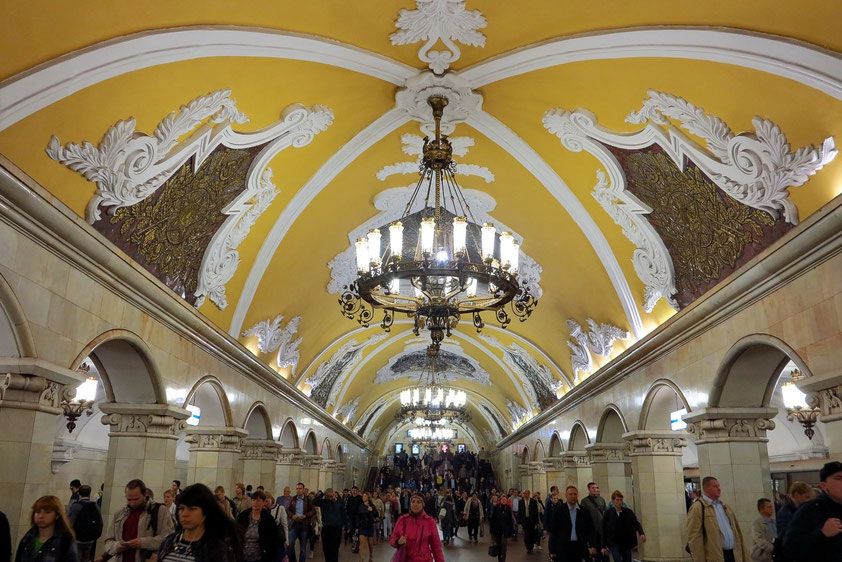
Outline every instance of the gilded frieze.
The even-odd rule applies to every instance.
[[[632,151],[606,146],[618,160],[626,177],[627,190],[653,211],[644,216],[660,236],[669,252],[673,263],[677,293],[675,298],[681,308],[688,305],[720,281],[736,270],[791,228],[783,219],[776,220],[768,213],[741,203],[724,192],[690,160],[686,161],[684,170],[680,170],[659,145],[653,145],[644,149]]]
[[[104,214],[94,223],[94,227],[189,303],[194,304],[200,269],[205,252],[214,235],[228,217],[222,212],[235,198],[245,190],[248,173],[254,159],[265,145],[261,145],[246,149],[233,149],[223,146],[217,147],[195,172],[190,159],[151,196],[136,204],[119,208],[112,214]]]

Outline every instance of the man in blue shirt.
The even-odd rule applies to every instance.
[[[720,500],[721,488],[717,478],[708,475],[702,481],[702,497],[692,505],[687,515],[686,527],[688,538],[688,545],[693,561],[732,562],[748,559],[743,543],[742,533],[732,508]]]
[[[551,506],[551,513],[549,520],[551,537],[550,546],[551,553],[558,562],[580,562],[597,553],[598,540],[594,524],[587,510],[581,509],[578,502],[578,489],[574,486],[568,486],[565,492],[566,503],[559,506]]]

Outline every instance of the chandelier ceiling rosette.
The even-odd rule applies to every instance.
[[[455,178],[455,164],[452,158],[453,149],[447,136],[441,134],[441,119],[448,102],[446,97],[434,95],[428,99],[435,122],[435,139],[425,137],[418,181],[400,220],[380,229],[372,229],[365,238],[358,239],[355,244],[358,278],[343,291],[339,299],[343,315],[367,327],[373,319],[375,308],[384,310],[381,327],[388,332],[398,313],[415,319],[414,332],[417,336],[423,328],[428,329],[435,347],[452,332],[463,314],[470,314],[478,332],[484,325],[481,313],[491,311],[504,329],[511,321],[506,305],[522,321],[529,317],[538,301],[518,278],[520,245],[511,232],[498,232],[492,223],[478,224]],[[417,212],[410,212],[419,196],[424,198],[424,208]],[[382,245],[384,235],[388,236],[388,244]]]

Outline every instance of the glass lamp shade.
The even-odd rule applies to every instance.
[[[484,223],[481,231],[482,259],[492,259],[494,256],[494,248],[496,229],[492,223]]]
[[[355,243],[357,267],[358,271],[363,272],[367,270],[369,266],[368,240],[364,238],[359,238]]]
[[[505,231],[500,234],[500,259],[502,267],[511,267],[512,259],[512,254],[514,239],[511,233]]]
[[[401,257],[402,253],[403,239],[403,224],[399,221],[395,221],[389,226],[390,240],[390,252],[392,256]]]
[[[84,382],[77,387],[75,400],[81,402],[90,401],[94,401],[96,397],[97,387],[97,379],[89,376]]]
[[[435,219],[431,217],[422,219],[420,227],[420,236],[422,252],[429,254],[433,253],[434,240],[435,236]]]
[[[412,403],[411,392],[410,390],[405,390],[400,392],[400,401],[402,406],[407,406],[411,404]]]
[[[476,278],[469,278],[466,287],[466,297],[471,298],[476,297],[477,293],[477,287],[478,283]]]
[[[510,271],[513,273],[517,272],[519,264],[519,258],[520,246],[517,242],[513,242],[511,252]]]
[[[376,266],[380,263],[381,250],[380,252],[381,232],[377,229],[373,229],[367,234],[368,250],[368,255],[370,263]]]
[[[453,219],[453,249],[454,255],[459,254],[464,254],[466,250],[467,227],[468,225],[466,217],[457,217]]]
[[[799,408],[804,409],[808,408],[806,401],[806,394],[801,391],[795,384],[794,382],[788,381],[790,382],[783,383],[781,389],[785,407],[789,409],[797,409]]]

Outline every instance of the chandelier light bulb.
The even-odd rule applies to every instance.
[[[419,402],[420,394],[418,389],[417,388],[412,390],[412,399],[411,404],[415,405],[420,403]]]
[[[470,298],[476,297],[477,293],[477,278],[469,278],[466,287],[466,296]]]
[[[373,266],[379,266],[381,254],[381,233],[379,229],[373,229],[367,234],[368,244],[368,255],[370,262]]]
[[[95,400],[97,388],[97,379],[93,377],[87,377],[85,381],[77,387],[76,392],[75,400],[80,402],[91,401]]]
[[[407,406],[411,404],[412,402],[411,395],[411,391],[409,390],[403,390],[405,391],[401,391],[400,396],[401,405],[403,406]]]
[[[468,225],[466,217],[455,217],[453,220],[453,249],[454,255],[462,254],[466,254],[466,247],[467,227]]]
[[[806,409],[808,406],[806,400],[806,394],[799,389],[794,382],[790,381],[782,384],[781,389],[785,407],[789,409]]]
[[[355,242],[357,265],[358,272],[364,272],[368,270],[369,264],[368,239],[364,238],[360,238]]]
[[[389,226],[390,240],[390,251],[392,256],[399,258],[402,256],[403,237],[403,224],[399,221],[395,221]]]
[[[420,232],[421,248],[423,253],[432,254],[433,251],[436,224],[435,223],[435,219],[431,217],[421,219]]]
[[[518,269],[519,263],[520,244],[513,242],[512,246],[512,250],[510,266],[510,270],[512,273],[516,273]]]
[[[492,223],[484,223],[481,230],[482,254],[483,259],[493,259],[495,242],[496,229]]]
[[[429,405],[431,404],[432,400],[432,391],[429,387],[424,390],[424,404]]]
[[[500,234],[500,261],[503,267],[506,268],[511,267],[512,257],[512,252],[514,239],[511,233],[507,231],[505,231]]]

